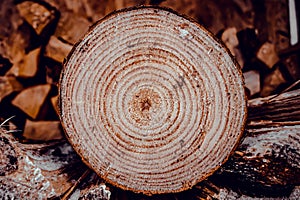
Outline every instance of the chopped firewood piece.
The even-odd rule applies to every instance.
[[[17,77],[32,77],[37,73],[39,60],[40,52],[40,48],[38,48],[34,50],[25,55],[24,56],[22,51],[17,52],[19,53],[19,56],[16,56],[17,59],[14,61],[13,66],[7,73],[9,75],[13,75]]]
[[[268,96],[274,93],[279,86],[287,82],[283,76],[279,68],[276,68],[276,69],[266,76],[264,80],[263,86],[261,92],[260,96],[264,97]]]
[[[39,34],[43,31],[43,30],[51,21],[54,17],[52,13],[46,8],[42,5],[38,3],[36,3],[29,1],[25,1],[17,5],[17,9],[18,9],[21,16],[34,28],[38,35]]]
[[[46,141],[53,140],[62,139],[62,132],[61,125],[59,121],[36,121],[26,120],[25,128],[24,131],[23,135],[26,139],[35,140]]]
[[[82,17],[72,14],[74,13],[68,12],[66,12],[61,14],[60,20],[56,29],[56,31],[55,36],[60,37],[69,43],[74,44],[79,41],[80,38],[88,31],[89,27],[91,24],[88,20]]]
[[[5,77],[0,77],[0,102],[5,97],[15,91],[20,91],[22,89],[22,85],[17,81],[15,77],[9,76],[3,76]]]
[[[65,43],[61,41],[56,37],[55,36],[51,36],[50,40],[47,46],[46,47],[46,56],[47,56],[61,63],[62,63],[64,59],[68,54],[71,51],[72,47],[70,44]]]
[[[244,73],[243,73],[245,81],[245,86],[249,89],[250,93],[251,96],[259,92],[260,92],[260,75],[258,71],[252,70]]]
[[[13,105],[19,108],[32,118],[36,118],[39,112],[41,107],[45,101],[46,98],[51,89],[51,85],[47,84],[43,85],[39,85],[28,88],[24,90],[19,94],[18,94],[12,102]]]
[[[258,51],[256,56],[257,56],[258,60],[259,59],[263,62],[270,68],[272,68],[279,60],[279,58],[275,50],[275,45],[269,42],[267,42],[263,44]]]

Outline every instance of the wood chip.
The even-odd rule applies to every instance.
[[[28,115],[34,119],[35,118],[36,118],[40,110],[40,109],[45,101],[47,96],[50,91],[51,87],[51,85],[47,84],[43,85],[39,85],[31,87],[28,88],[24,90],[13,99],[12,104],[19,108]]]

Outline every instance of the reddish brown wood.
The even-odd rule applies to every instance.
[[[210,175],[226,161],[237,144],[243,132],[246,116],[246,102],[241,71],[224,47],[206,30],[198,24],[171,11],[152,7],[143,7],[119,11],[108,16],[95,24],[81,41],[73,49],[64,66],[60,82],[60,115],[69,141],[82,158],[97,174],[108,182],[124,189],[147,194],[178,192],[188,189]]]
[[[15,55],[12,68],[7,72],[7,75],[13,75],[17,77],[21,77],[26,78],[35,76],[37,72],[38,68],[39,59],[40,53],[40,48],[38,48],[32,51],[27,54],[24,52],[18,49],[17,55]]]
[[[36,121],[26,120],[26,122],[24,130],[23,135],[26,139],[33,140],[45,141],[62,139],[63,135],[62,129],[61,128],[60,121]]]
[[[27,88],[20,93],[13,99],[12,104],[17,107],[19,108],[32,118],[36,118],[39,113],[41,108],[47,97],[50,91],[52,85],[46,84],[43,85],[39,85]]]

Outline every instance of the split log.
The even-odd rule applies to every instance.
[[[57,9],[49,4],[45,1],[27,0],[16,0],[15,3],[17,4],[16,6],[20,14],[25,21],[31,26],[34,31],[38,36],[38,40],[37,40],[32,43],[37,43],[43,46],[44,47],[47,43],[51,35],[54,34],[55,29],[57,25],[60,15],[60,14]]]
[[[229,49],[231,53],[235,58],[236,60],[243,69],[244,63],[244,61],[240,50],[239,49],[239,42],[237,36],[237,29],[234,27],[230,27],[232,28],[227,28],[222,34],[220,38],[224,43],[228,49]]]
[[[272,68],[278,61],[279,63],[279,57],[276,52],[275,47],[276,49],[275,45],[269,42],[265,42],[259,49],[256,55],[258,59],[265,63],[268,68]]]
[[[238,143],[243,132],[246,118],[246,100],[241,71],[227,51],[209,32],[199,25],[171,11],[150,7],[140,7],[116,12],[99,21],[73,50],[63,69],[60,85],[60,114],[68,139],[87,165],[106,181],[123,189],[150,194],[177,192],[188,189],[213,173],[227,160]]]
[[[43,85],[39,85],[27,88],[20,93],[13,99],[12,104],[17,107],[21,109],[23,111],[29,116],[34,119],[38,116],[39,113],[41,108],[45,101],[50,91],[52,85],[46,84]]]

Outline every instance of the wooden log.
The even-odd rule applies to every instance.
[[[282,196],[288,196],[291,189],[296,185],[300,185],[300,142],[300,123],[298,111],[299,112],[300,90],[298,89],[277,95],[261,98],[253,99],[248,101],[248,120],[245,132],[245,137],[233,155],[225,165],[220,170],[214,179],[221,186],[232,188],[240,193],[252,196]],[[227,180],[226,184],[220,182]]]
[[[50,6],[45,5],[45,3],[40,3],[32,1],[18,1],[20,2],[16,6],[20,14],[34,29],[39,36],[43,31],[55,17],[54,12],[50,9],[46,8]]]
[[[241,71],[224,47],[206,30],[198,24],[171,11],[152,7],[142,7],[123,10],[112,14],[97,23],[74,48],[64,66],[60,82],[60,116],[68,138],[72,145],[88,166],[107,182],[124,189],[147,194],[178,192],[188,189],[209,176],[226,161],[238,143],[244,128],[246,117],[246,100]]]
[[[73,186],[84,171],[90,171],[81,161],[81,160],[72,148],[69,143],[63,140],[55,142],[36,144],[25,144],[18,141],[11,135],[1,128],[2,124],[0,126],[0,199],[39,199],[43,200],[50,199],[93,199],[93,198],[106,200],[111,198],[109,188],[102,184],[99,178],[95,178],[95,173],[90,173],[90,176],[86,177],[84,187],[77,187],[72,196],[67,196],[65,195]]]
[[[45,101],[50,91],[52,85],[46,84],[42,85],[39,85],[27,88],[20,93],[12,100],[12,104],[17,107],[21,109],[23,111],[29,116],[34,119],[39,115],[40,109]]]
[[[262,126],[265,126],[267,122],[283,122],[287,123],[295,121],[295,122],[300,121],[300,103],[299,105],[300,99],[300,89],[287,92],[278,95],[274,95],[267,97],[263,98],[259,98],[248,101],[248,105],[249,113],[248,117],[249,125],[253,125],[257,124],[262,123]]]
[[[267,119],[265,113],[271,113],[279,108],[283,108],[282,102],[286,108],[282,113],[293,113],[295,108],[294,105],[298,105],[300,90],[295,90],[275,96],[250,100],[248,104],[250,117],[248,121],[244,139],[227,162],[210,178],[196,185],[190,190],[176,194],[155,195],[151,198],[158,199],[179,199],[183,198],[194,199],[230,199],[230,198],[243,200],[258,197],[261,199],[276,200],[282,199],[286,200],[291,199],[296,199],[299,195],[299,186],[293,189],[294,185],[299,185],[299,168],[300,159],[299,154],[299,131],[300,125],[299,121],[293,121],[295,117],[291,114],[291,118],[280,118],[275,115],[269,115]],[[112,188],[114,198],[143,199],[150,199],[142,195],[122,192]],[[89,191],[75,188],[70,195],[72,197],[84,197]],[[7,182],[1,186],[7,191],[14,184],[8,185]],[[52,158],[54,163],[66,159],[61,159],[58,155]],[[270,121],[271,116],[275,118],[274,122]],[[40,149],[39,146],[31,149]],[[50,147],[48,152],[52,151]],[[71,156],[76,153],[70,153]]]

